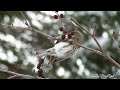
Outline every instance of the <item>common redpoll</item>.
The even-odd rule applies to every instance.
[[[78,31],[74,31],[65,35],[65,39],[68,41],[64,41],[64,40],[54,45],[55,46],[46,50],[41,50],[37,52],[37,56],[38,58],[41,57],[45,57],[50,56],[51,57],[50,62],[52,63],[61,61],[71,57],[76,53],[78,52],[76,51],[78,51],[80,47],[77,45],[80,44],[83,39],[83,35]]]

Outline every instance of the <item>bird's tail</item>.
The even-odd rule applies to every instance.
[[[38,49],[40,50],[35,50],[36,55],[37,57],[41,57],[47,55],[46,51],[48,50],[46,49]]]

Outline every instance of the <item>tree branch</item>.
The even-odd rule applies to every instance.
[[[81,45],[78,46],[88,50],[92,51],[104,57],[105,57],[105,54],[104,56],[102,52],[88,47]],[[120,65],[113,59],[112,59],[108,54],[106,59],[110,61],[112,63],[119,68],[120,68]]]
[[[14,75],[7,78],[8,79],[16,79],[14,78],[18,77],[18,75]]]
[[[24,79],[43,79],[45,78],[34,76],[30,75],[20,74],[15,72],[4,70],[0,70],[0,72],[5,73],[7,73],[9,75],[14,75],[12,76],[11,76],[7,79],[14,79],[20,77]]]
[[[8,29],[6,30],[21,30],[19,31],[23,30],[27,30],[37,33],[45,38],[46,38],[52,42],[53,44],[54,40],[56,40],[56,37],[52,37],[52,36],[44,33],[33,28],[29,27],[21,27],[9,25],[4,24],[0,24],[0,29],[4,30]]]

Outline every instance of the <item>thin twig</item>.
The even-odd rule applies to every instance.
[[[1,69],[0,68],[0,72],[7,73],[11,75],[18,75],[19,73],[14,72]]]
[[[71,17],[70,20],[78,26],[78,28],[86,32],[91,36],[93,36],[90,32],[78,23],[75,18]]]
[[[95,24],[94,28],[93,29],[93,34],[95,37],[97,25]]]
[[[10,77],[6,79],[20,79],[18,78],[25,79],[42,79],[44,78],[34,76],[21,74],[16,75],[10,76]]]
[[[53,44],[54,40],[58,39],[57,38],[42,32],[30,27],[22,27],[9,25],[4,24],[0,24],[0,29],[3,30],[19,30],[19,31],[23,30],[27,30],[37,33],[45,38],[46,38],[52,42]]]
[[[13,79],[17,77],[19,75],[14,75],[7,78],[8,79]]]
[[[107,30],[108,33],[115,43],[115,44],[117,48],[119,52],[120,50],[120,49],[115,39],[110,33],[108,29]]]
[[[25,24],[30,26],[28,22],[27,21],[27,20],[24,15],[22,11],[20,11],[21,14],[25,21]]]

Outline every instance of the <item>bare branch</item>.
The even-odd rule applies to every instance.
[[[18,75],[19,73],[14,72],[5,70],[1,70],[0,68],[0,72],[6,73],[10,75]]]
[[[14,75],[7,78],[8,79],[14,79],[19,75]]]
[[[24,15],[22,11],[20,11],[21,14],[25,21],[25,24],[28,26],[30,26],[28,22],[27,21],[27,20]]]
[[[44,33],[33,28],[29,27],[21,27],[9,25],[4,24],[0,24],[0,29],[3,30],[1,29],[6,30],[19,30],[19,31],[23,30],[27,30],[37,33],[45,38],[46,38],[52,42],[53,44],[54,40],[56,40],[56,37],[52,37],[52,36]]]
[[[70,20],[77,25],[78,28],[86,32],[92,37],[93,35],[86,29],[81,25],[79,24],[75,18],[71,17]]]
[[[31,76],[33,75],[28,75],[20,74],[15,72],[4,70],[0,70],[0,72],[5,73],[7,73],[9,75],[14,75],[10,77],[7,79],[11,79],[20,77],[24,79],[45,79],[41,77]]]
[[[97,25],[95,24],[94,28],[93,29],[93,34],[95,37]]]
[[[105,57],[105,54],[104,56],[102,52],[88,47],[82,45],[78,45],[83,48],[94,52],[100,55]],[[112,63],[119,68],[120,68],[120,65],[113,59],[112,59],[108,54],[106,59],[110,61]]]

